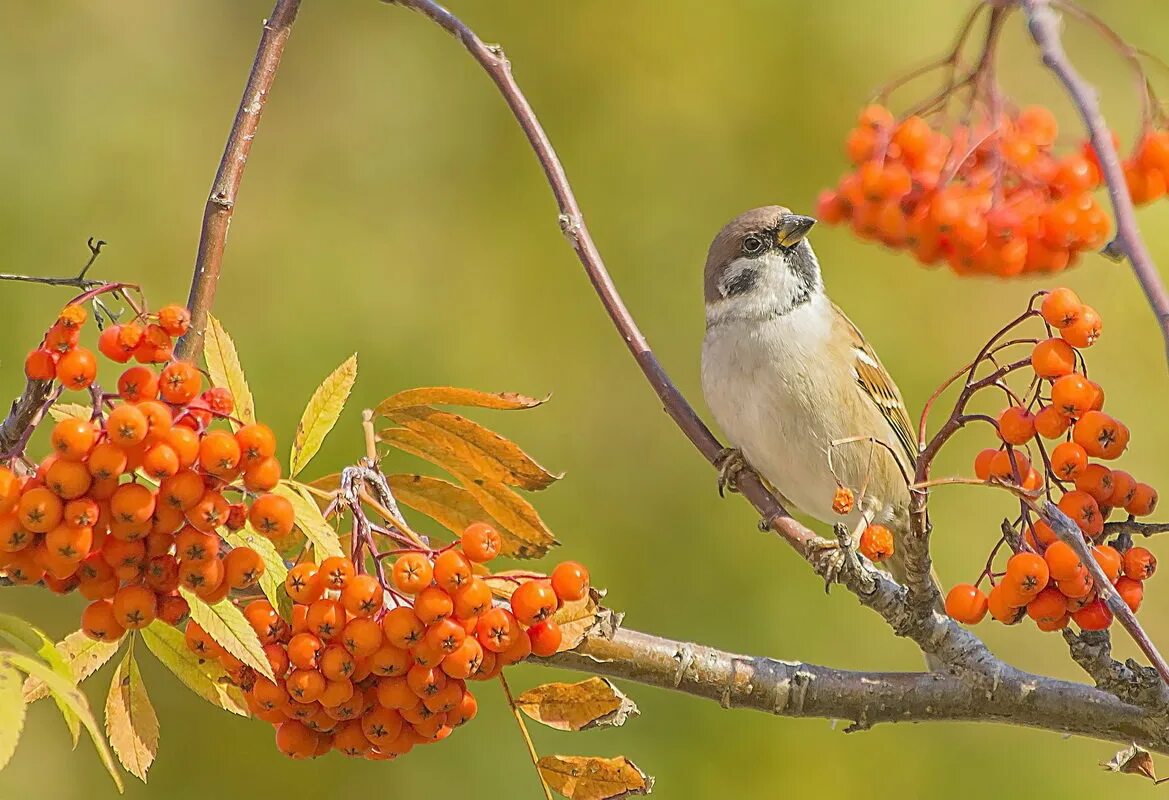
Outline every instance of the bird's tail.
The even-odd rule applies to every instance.
[[[884,563],[890,573],[897,582],[905,585],[907,574],[907,568],[902,551],[897,549]],[[940,581],[935,569],[931,568],[930,578],[938,592],[938,598],[935,608],[939,613],[945,614],[944,604]],[[941,660],[929,654],[925,655],[928,670],[935,672],[945,670],[945,665]]]

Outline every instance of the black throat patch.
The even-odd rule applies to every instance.
[[[759,267],[743,268],[723,284],[722,289],[724,297],[729,298],[751,291],[755,287],[759,280]]]

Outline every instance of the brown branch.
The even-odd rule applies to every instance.
[[[1123,535],[1148,537],[1158,534],[1169,532],[1169,523],[1145,523],[1130,519],[1126,520],[1105,523],[1104,536],[1119,536]]]
[[[205,208],[188,304],[192,317],[190,331],[175,345],[176,358],[192,359],[200,352],[208,314],[213,303],[222,265],[223,254],[236,199],[249,153],[288,38],[300,5],[300,0],[278,0],[265,23],[261,39]]]
[[[749,708],[781,716],[852,720],[848,731],[866,729],[881,723],[937,721],[999,722],[1102,739],[1127,744],[1134,741],[1150,749],[1169,754],[1169,730],[1163,718],[1098,688],[1027,673],[1000,663],[994,673],[972,676],[968,674],[856,672],[809,664],[735,654],[621,628],[611,639],[588,638],[576,650],[530,661],[622,679],[714,700],[725,708]]]
[[[1116,219],[1117,229],[1116,237],[1109,250],[1122,252],[1127,256],[1134,274],[1140,284],[1157,319],[1169,357],[1169,294],[1141,236],[1119,156],[1112,140],[1110,130],[1099,108],[1097,91],[1081,77],[1068,58],[1060,37],[1060,16],[1050,8],[1050,0],[1019,0],[1027,15],[1029,33],[1040,49],[1043,62],[1062,82],[1085,125],[1102,170]]]

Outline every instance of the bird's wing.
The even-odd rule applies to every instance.
[[[918,455],[918,443],[902,397],[896,385],[869,344],[856,326],[837,308],[841,320],[845,323],[844,327],[851,338],[851,352],[854,358],[853,369],[858,387],[863,395],[875,405],[892,430],[901,446],[906,471],[911,475]]]

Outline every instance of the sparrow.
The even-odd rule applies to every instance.
[[[878,522],[891,528],[895,542],[909,529],[909,484],[918,452],[918,442],[899,389],[861,332],[826,294],[819,263],[807,237],[816,220],[778,205],[749,210],[729,222],[713,240],[704,266],[706,328],[701,357],[701,383],[706,402],[733,449],[724,468],[724,479],[745,462],[789,505],[826,524],[845,523],[853,531],[853,546],[866,525]],[[833,510],[833,498],[841,485],[853,490],[857,502],[844,518]],[[895,578],[903,582],[905,574],[895,546],[894,555],[885,563]]]

